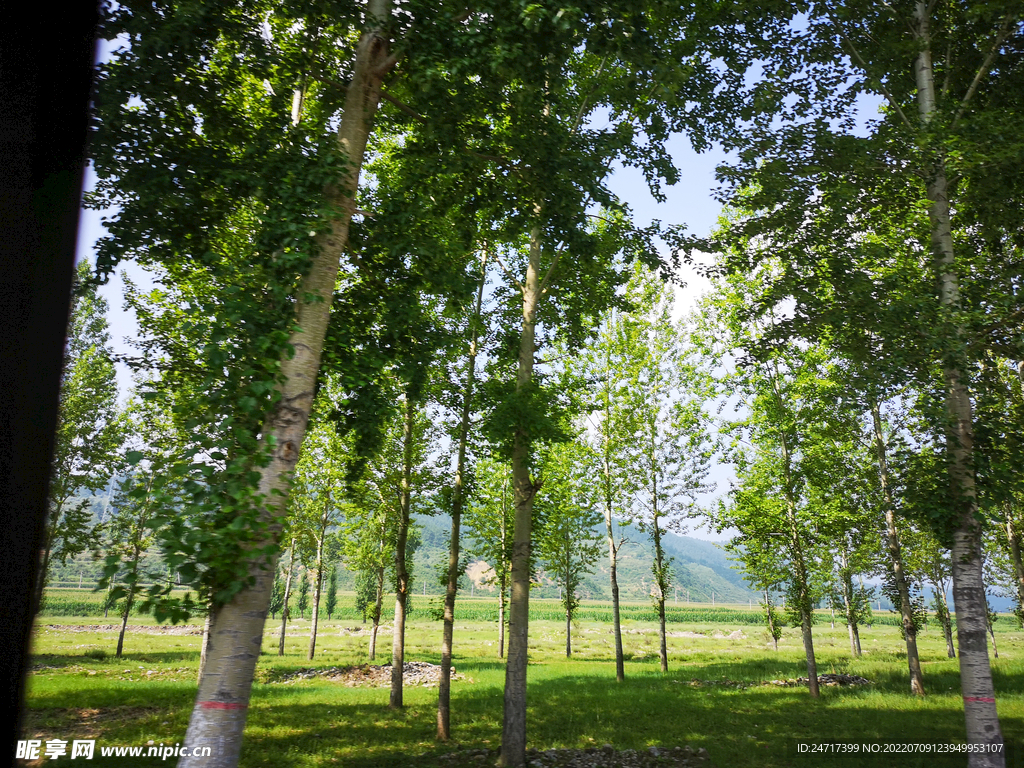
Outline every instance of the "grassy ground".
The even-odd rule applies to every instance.
[[[844,625],[815,627],[819,672],[849,672],[875,681],[869,688],[824,688],[821,701],[810,700],[805,689],[759,684],[806,674],[798,629],[787,629],[778,652],[769,649],[761,628],[741,623],[674,623],[669,632],[703,633],[708,636],[669,638],[670,673],[658,672],[656,625],[641,621],[625,622],[626,683],[615,684],[610,623],[582,622],[574,633],[574,659],[564,659],[564,622],[531,621],[528,744],[541,749],[612,744],[621,749],[684,745],[707,748],[714,764],[723,768],[830,765],[846,768],[895,765],[964,766],[965,757],[799,758],[797,741],[956,742],[965,738],[957,662],[947,659],[939,630],[927,629],[920,640],[928,697],[919,700],[907,693],[905,648],[895,627],[878,625],[862,630],[863,658],[851,659]],[[496,747],[500,740],[504,664],[497,656],[496,625],[484,621],[457,622],[455,667],[470,679],[453,683],[453,745],[434,742],[436,688],[407,688],[405,710],[387,710],[388,689],[353,688],[320,679],[274,682],[282,673],[311,666],[306,660],[309,621],[291,623],[284,657],[276,656],[278,622],[268,623],[266,654],[260,660],[242,756],[242,766],[429,766],[436,756],[460,747]],[[125,638],[125,658],[113,659],[117,631],[70,632],[46,626],[115,623],[115,619],[42,617],[38,622],[26,738],[95,738],[98,746],[173,744],[183,739],[194,693],[200,636],[131,633]],[[1000,658],[993,661],[1001,725],[1011,752],[1008,765],[1022,766],[1018,745],[1024,743],[1024,633],[1005,620],[997,630]],[[347,620],[321,622],[315,667],[365,663],[367,638],[347,632],[360,624]],[[425,610],[407,629],[406,660],[439,662],[440,624],[427,618]],[[377,664],[388,661],[392,636],[381,632]],[[101,758],[98,750],[91,765],[126,765],[126,758]],[[134,758],[131,765],[157,765],[160,759]],[[711,637],[739,631],[744,637]],[[153,625],[146,617],[132,623]]]

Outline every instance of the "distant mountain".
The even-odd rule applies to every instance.
[[[746,587],[739,571],[735,569],[725,553],[713,543],[668,533],[662,538],[666,555],[671,558],[675,573],[674,586],[669,598],[684,605],[688,598],[692,602],[747,602],[758,597]],[[624,601],[649,600],[652,586],[653,545],[648,536],[634,526],[621,525],[616,527],[629,541],[620,550],[618,568],[620,595]],[[446,516],[414,516],[421,543],[413,556],[416,579],[420,581],[417,592],[423,589],[423,579],[427,580],[426,591],[429,595],[440,589],[433,574],[447,565],[447,543],[451,520]],[[581,591],[585,597],[596,599],[611,599],[609,564],[606,545],[593,573],[583,581]],[[558,597],[557,587],[543,572],[539,574],[541,584],[532,591],[539,597]],[[595,533],[605,542],[604,524],[595,528]],[[475,589],[488,590],[487,586],[477,585]]]

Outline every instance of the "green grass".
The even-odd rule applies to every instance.
[[[964,740],[964,727],[957,662],[947,659],[938,628],[930,628],[919,638],[928,696],[920,700],[907,693],[905,648],[896,629],[879,621],[862,632],[863,658],[851,659],[844,625],[815,627],[819,672],[846,671],[876,681],[870,688],[825,688],[820,701],[811,700],[804,689],[755,684],[806,674],[798,630],[787,629],[777,654],[767,646],[762,628],[744,623],[745,605],[732,623],[673,622],[669,632],[700,632],[706,637],[669,637],[670,673],[658,672],[656,624],[635,617],[624,620],[627,681],[615,684],[610,623],[582,619],[574,633],[574,659],[564,659],[564,620],[531,620],[528,739],[534,748],[601,746],[642,749],[653,745],[707,747],[715,764],[724,768],[836,765],[841,768],[893,765],[964,766],[963,757],[821,761],[796,758],[795,740],[944,742]],[[307,667],[308,620],[291,623],[284,658],[276,655],[277,622],[268,624],[266,650],[258,666],[242,760],[247,768],[279,766],[375,766],[434,765],[436,756],[461,746],[496,747],[500,741],[504,664],[497,657],[496,623],[472,619],[476,601],[464,601],[456,627],[456,669],[473,680],[453,684],[453,745],[434,742],[436,688],[406,688],[403,711],[387,710],[387,689],[350,688],[319,679],[268,683],[284,672]],[[124,659],[113,658],[116,632],[73,632],[46,628],[49,624],[100,623],[81,618],[40,620],[35,645],[37,670],[30,676],[28,738],[96,738],[98,746],[174,743],[183,737],[194,698],[199,635],[128,634]],[[1000,658],[993,661],[1002,728],[1009,745],[1024,743],[1024,632],[1003,621],[997,629]],[[362,624],[347,618],[322,623],[315,667],[365,663],[367,638],[342,632]],[[407,631],[407,660],[439,661],[440,624],[430,619],[426,599]],[[380,635],[378,664],[388,660],[392,636]],[[98,753],[91,765],[125,765],[125,758],[101,758]],[[751,683],[750,687],[692,684],[694,680]],[[539,615],[556,611],[555,601],[535,601]],[[138,758],[132,765],[171,764]],[[722,637],[739,629],[746,637]],[[154,623],[147,616],[132,623]]]

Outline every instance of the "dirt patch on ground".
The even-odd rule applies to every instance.
[[[27,709],[23,738],[36,739],[53,738],[58,732],[61,739],[76,738],[96,738],[102,734],[109,725],[133,722],[155,716],[163,711],[155,707],[118,706],[107,708],[62,708],[39,710]]]
[[[289,683],[306,679],[321,679],[351,687],[390,687],[392,668],[390,664],[378,665],[367,664],[358,666],[315,668],[301,669],[270,676],[266,682],[271,683]],[[406,662],[403,666],[403,686],[437,686],[440,678],[440,666],[426,662]],[[453,666],[451,680],[474,682],[469,678],[457,673]]]
[[[693,687],[717,687],[743,689],[760,686],[774,686],[785,687],[806,686],[809,681],[806,677],[791,679],[779,679],[761,682],[741,681],[736,681],[725,678],[718,680],[693,679],[689,681],[675,681],[675,682]],[[826,673],[818,676],[819,685],[827,687],[855,686],[872,685],[872,681],[856,675]]]
[[[173,636],[202,635],[203,627],[199,625],[135,625],[129,624],[126,628],[127,633],[160,635]],[[46,625],[40,629],[44,632],[51,631],[55,632],[88,633],[112,632],[117,634],[120,630],[120,624],[107,624],[105,625]]]

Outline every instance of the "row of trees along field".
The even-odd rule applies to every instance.
[[[553,573],[572,570],[560,545],[532,547],[536,527],[573,535],[563,516],[603,515],[613,583],[622,517],[642,518],[653,541],[660,615],[670,576],[659,537],[691,512],[718,446],[736,463],[738,482],[720,510],[720,524],[741,530],[736,548],[769,604],[782,572],[814,666],[809,608],[820,582],[822,541],[845,542],[838,581],[847,584],[877,532],[883,541],[910,648],[914,638],[912,537],[929,533],[952,550],[951,567],[968,742],[1001,742],[987,653],[981,538],[997,513],[1008,553],[1019,552],[1020,264],[1020,196],[1021,16],[1016,3],[750,4],[447,2],[292,3],[176,0],[155,4],[127,0],[107,9],[102,33],[119,46],[99,69],[91,153],[99,182],[87,204],[112,211],[96,257],[100,277],[130,258],[154,275],[156,289],[128,291],[143,332],[135,362],[140,374],[129,511],[176,578],[153,581],[143,597],[160,618],[181,619],[199,604],[209,615],[204,669],[185,744],[216,745],[214,765],[235,766],[279,556],[303,548],[320,564],[333,539],[379,571],[384,540],[393,550],[395,605],[392,706],[401,706],[402,631],[411,575],[405,555],[412,512],[428,502],[451,514],[437,735],[450,736],[450,671],[462,521],[487,487],[512,493],[501,528],[511,594],[501,764],[525,763],[527,642],[531,571],[542,556]],[[637,227],[605,182],[615,163],[640,167],[655,194],[681,177],[665,147],[673,133],[684,133],[699,151],[717,142],[735,161],[719,170],[731,214],[712,238],[689,238],[677,227]],[[720,289],[685,345],[667,319],[667,298],[645,269],[671,275],[677,254],[716,253]],[[748,408],[740,422],[716,429],[708,407],[723,390]],[[507,468],[504,480],[486,479],[485,457]],[[857,121],[872,97],[884,104],[877,119]],[[971,765],[1001,765],[1001,754],[975,752]],[[591,559],[595,549],[574,542],[567,549]],[[564,594],[570,614],[575,592],[568,574]],[[194,598],[171,592],[178,578]],[[924,684],[910,654],[915,690]]]

